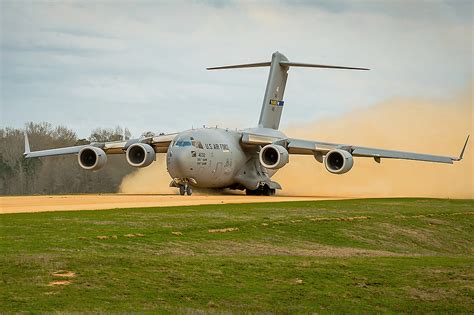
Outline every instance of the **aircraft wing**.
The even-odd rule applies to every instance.
[[[165,134],[153,137],[151,141],[150,145],[152,145],[157,153],[166,153],[168,150],[170,143],[174,140],[177,135],[177,133],[173,133],[171,134]]]
[[[453,164],[454,161],[460,161],[463,157],[464,152],[469,139],[469,135],[466,140],[459,156],[457,157],[443,156],[410,152],[398,151],[350,145],[322,142],[288,138],[286,141],[288,152],[291,154],[297,154],[314,155],[318,160],[322,161],[322,156],[334,149],[340,149],[348,151],[355,157],[372,157],[379,163],[381,158],[401,159]]]
[[[100,148],[107,154],[123,154],[129,146],[135,143],[146,143],[152,146],[157,153],[166,153],[170,143],[175,138],[177,134],[166,134],[150,137],[146,137],[127,140],[106,142],[94,142],[89,144],[77,146],[66,147],[35,151],[31,151],[27,134],[25,133],[25,150],[24,154],[25,158],[56,156],[74,154],[78,154],[83,147],[91,146]]]

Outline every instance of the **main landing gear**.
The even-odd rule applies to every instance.
[[[180,195],[183,195],[188,194],[186,195],[191,196],[193,192],[191,185],[190,187],[187,183],[185,184],[179,185],[179,189]]]
[[[276,189],[273,189],[271,188],[267,185],[263,185],[254,190],[248,189],[246,189],[246,195],[272,196],[275,195],[276,191]]]

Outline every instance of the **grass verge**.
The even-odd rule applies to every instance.
[[[339,312],[471,312],[474,307],[474,227],[474,200],[403,199],[353,200],[200,206],[92,211],[7,214],[0,216],[0,312],[58,311],[62,312],[93,311],[101,312],[124,311],[183,313],[250,313],[273,312],[278,313]]]

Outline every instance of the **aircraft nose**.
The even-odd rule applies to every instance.
[[[180,175],[180,176],[184,176],[190,169],[190,164],[191,154],[189,149],[185,148],[181,148],[177,150],[173,150],[173,155],[172,157],[174,166],[176,170]]]

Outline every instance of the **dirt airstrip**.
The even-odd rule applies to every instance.
[[[21,196],[0,196],[0,214],[13,213],[33,212],[56,211],[93,210],[123,208],[157,207],[214,204],[247,203],[296,201],[315,200],[340,199],[341,198],[300,197],[276,196],[269,197],[265,196],[223,195],[196,195],[190,196],[170,195],[158,195],[148,194],[144,195],[132,194],[87,194],[85,195],[59,195]]]

